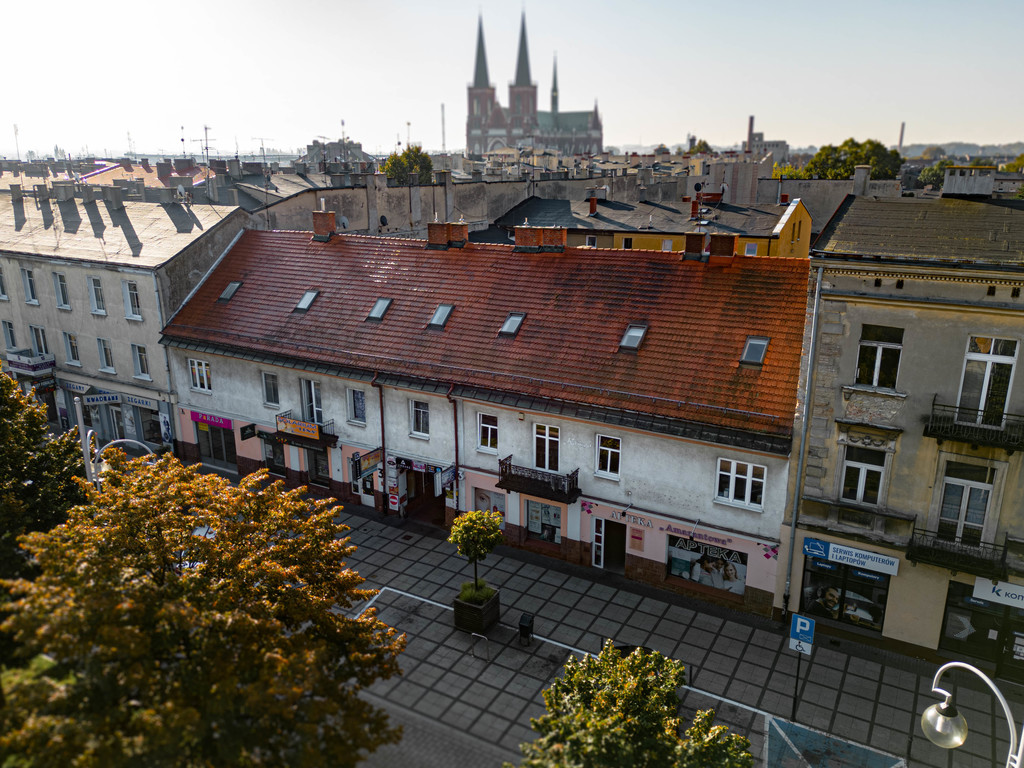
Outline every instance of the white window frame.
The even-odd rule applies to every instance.
[[[361,389],[349,388],[347,393],[348,421],[353,424],[364,426],[366,425],[366,400],[365,391]],[[356,401],[361,399],[363,415],[361,419],[357,414]]]
[[[97,344],[99,367],[99,371],[109,373],[116,373],[116,369],[114,363],[112,349],[109,340],[102,338],[97,338]]]
[[[758,244],[755,242],[747,242],[744,246],[744,256],[749,257],[758,256]]]
[[[137,281],[131,280],[122,280],[122,291],[125,315],[126,319],[139,321],[143,319],[141,312],[141,303],[139,295]]]
[[[621,471],[621,453],[622,443],[621,438],[608,435],[597,434],[595,441],[595,475],[605,478],[619,480]],[[615,445],[602,445],[602,441],[614,441]]]
[[[0,300],[9,301],[9,296],[7,292],[6,282],[4,272],[2,266],[0,266]]]
[[[968,338],[957,399],[957,423],[971,423],[998,428],[1002,428],[1012,395],[1012,385],[1015,372],[1016,361],[1020,348],[1020,340],[1002,337],[977,336],[972,335]],[[999,424],[986,423],[986,411],[992,383],[992,374],[995,365],[1009,365],[1010,369],[1007,381],[1003,407]],[[981,362],[985,364],[985,370],[981,387],[981,394],[977,408],[966,408],[966,410],[977,411],[973,418],[961,416],[960,409],[965,408],[963,404],[964,384],[967,372],[967,365],[972,362]],[[987,353],[969,351],[972,339],[989,338],[993,347],[997,341],[1014,342],[1014,356],[998,355],[991,351]]]
[[[45,333],[45,327],[34,325],[29,325],[33,353],[36,357],[50,354]]]
[[[534,423],[534,467],[545,471],[554,472],[558,471],[560,440],[560,430],[558,426]],[[543,442],[544,448],[544,461],[541,461],[541,454],[539,447]],[[551,459],[553,445],[555,457],[553,462]]]
[[[133,344],[131,345],[133,361],[134,378],[147,380],[151,380],[148,363],[148,354],[144,345]]]
[[[430,413],[429,402],[425,401],[410,399],[409,403],[410,415],[410,436],[418,438],[429,438],[430,423],[429,425]]]
[[[320,382],[308,379],[300,379],[300,385],[301,391],[303,420],[307,422],[323,425],[324,421],[323,409],[322,390]]]
[[[80,354],[77,342],[77,335],[64,331],[63,335],[66,363],[67,365],[82,366]]]
[[[499,431],[497,415],[488,413],[478,412],[477,446],[477,450],[484,453],[497,454],[498,450],[498,437]],[[489,422],[485,424],[485,419]],[[492,419],[494,423],[490,423]]]
[[[845,444],[838,480],[838,495],[840,502],[875,508],[884,507],[886,495],[886,484],[891,453],[882,447],[868,447],[857,445]],[[850,449],[876,452],[883,455],[883,463],[879,465],[872,463],[859,461],[849,457]],[[864,496],[868,474],[873,472],[879,473],[878,492],[877,500],[873,502],[864,500]],[[858,477],[857,487],[854,498],[843,497],[843,489],[848,469],[853,469],[857,471]]]
[[[188,359],[190,374],[190,386],[193,391],[208,393],[212,393],[212,386],[211,367],[208,361],[193,359]]]
[[[64,274],[60,272],[52,272],[56,303],[57,308],[67,310],[71,309],[70,301],[66,278]]]
[[[753,510],[762,511],[764,506],[764,497],[767,474],[767,467],[748,462],[719,457],[715,479],[715,502]],[[760,489],[760,501],[753,501],[755,487]],[[727,488],[723,489],[723,478],[728,480]],[[738,485],[742,487],[742,493],[738,489]]]
[[[25,268],[21,268],[21,272],[26,304],[38,305],[39,303],[35,285],[33,270]]]
[[[585,235],[585,245],[588,247],[597,247],[597,235]]]
[[[92,314],[101,315],[107,315],[101,279],[95,276],[88,276],[87,280],[89,288],[90,303],[90,307]]]
[[[622,249],[633,249],[633,237],[623,237],[622,242]]]
[[[666,238],[662,240],[661,247],[661,252],[672,252],[672,238]]]
[[[16,341],[16,337],[13,322],[3,319],[2,324],[5,345],[7,349],[12,350],[17,348]]]
[[[261,377],[263,400],[264,405],[274,407],[280,407],[280,398],[279,379],[277,374],[265,371],[262,371]],[[271,386],[273,391],[271,392]]]
[[[933,486],[935,490],[929,516],[929,530],[938,533],[941,518],[941,508],[947,482],[970,488],[984,487],[990,490],[987,508],[981,534],[981,543],[994,543],[998,528],[1003,489],[1010,467],[1007,462],[993,459],[982,459],[940,451],[936,475]],[[968,480],[947,477],[949,463],[969,464],[991,470],[994,474],[992,485],[983,484]],[[963,527],[962,523],[958,528],[958,536]]]

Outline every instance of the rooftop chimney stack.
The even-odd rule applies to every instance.
[[[312,211],[313,223],[313,240],[320,242],[328,242],[335,231],[335,211]]]
[[[855,165],[853,188],[853,195],[859,197],[867,196],[868,192],[868,185],[870,178],[871,165]]]
[[[591,196],[589,199],[589,216],[591,217],[596,216],[597,212],[597,200],[596,196]]]

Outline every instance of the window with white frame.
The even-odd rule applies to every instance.
[[[266,372],[262,372],[263,400],[265,405],[276,406],[280,405],[278,382],[278,378],[277,374]]]
[[[4,273],[2,267],[0,267],[0,300],[9,300]]]
[[[124,280],[122,283],[122,287],[125,315],[126,319],[138,320],[142,319],[139,293],[136,281]]]
[[[617,479],[619,477],[621,446],[621,438],[603,435],[596,435],[596,474],[604,477]]]
[[[666,252],[672,252],[672,239],[663,239],[661,246],[661,251]]]
[[[492,453],[497,453],[498,447],[498,420],[497,416],[492,414],[478,413],[478,449],[485,452]]]
[[[303,407],[303,415],[305,421],[317,424],[323,424],[323,411],[320,382],[304,379],[300,380]]]
[[[945,467],[937,533],[939,538],[974,545],[981,543],[983,531],[993,492],[995,469],[988,466],[949,461]]]
[[[189,359],[190,381],[192,389],[203,392],[212,392],[212,386],[211,367],[208,361],[193,359]]]
[[[633,237],[624,237],[622,241],[622,249],[632,249],[633,245]]]
[[[76,335],[68,332],[64,332],[63,336],[66,364],[73,365],[81,365],[80,357]]]
[[[858,356],[856,384],[889,389],[895,389],[903,343],[903,329],[876,325],[864,324],[862,328]]]
[[[46,339],[45,329],[39,326],[29,325],[32,341],[32,346],[35,356],[48,355],[49,351]]]
[[[417,437],[429,437],[429,403],[422,401],[410,400],[411,434]]]
[[[597,247],[597,235],[585,235],[585,245],[588,247]]]
[[[758,244],[753,242],[747,242],[744,247],[744,256],[758,256]]]
[[[148,357],[146,347],[143,345],[132,344],[133,368],[135,378],[150,379],[148,363]]]
[[[61,309],[71,309],[69,295],[66,279],[64,274],[59,272],[52,273],[53,279],[56,302],[56,306]]]
[[[842,500],[873,506],[879,506],[886,463],[886,451],[847,444],[845,448],[841,493]]]
[[[559,427],[540,424],[535,424],[535,466],[540,469],[552,471],[558,471],[559,437]]]
[[[107,339],[97,338],[97,344],[99,363],[99,370],[103,372],[114,373],[115,369],[110,342]]]
[[[957,422],[970,423],[993,427],[1002,427],[1005,409],[1009,396],[1018,347],[1017,340],[971,336],[966,354],[958,404]]]
[[[26,303],[33,304],[39,304],[35,286],[33,270],[22,268],[21,272]]]
[[[87,280],[89,289],[90,303],[90,309],[93,314],[106,315],[106,310],[104,296],[100,278],[95,276],[90,276]]]
[[[748,336],[746,340],[740,361],[743,364],[755,366],[759,366],[763,364],[766,354],[767,348],[770,342],[770,338],[757,336]]]
[[[762,509],[766,467],[749,463],[720,458],[718,462],[716,501],[756,509]]]
[[[357,389],[348,389],[348,405],[349,421],[356,423],[365,425],[366,421],[365,391]]]
[[[14,326],[11,321],[4,320],[2,323],[4,337],[4,341],[7,349],[16,349],[16,340]]]

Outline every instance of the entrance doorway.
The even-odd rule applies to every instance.
[[[625,570],[626,525],[600,518],[593,518],[592,561],[594,566],[618,573],[623,574]]]
[[[417,520],[435,525],[444,526],[445,510],[445,497],[443,493],[439,496],[434,496],[434,478],[432,473],[412,470],[407,470],[405,474],[406,480],[407,504],[406,508],[408,516]]]
[[[196,421],[197,440],[203,462],[234,468],[236,464],[236,456],[234,436],[234,431]]]

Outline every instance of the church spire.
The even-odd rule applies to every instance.
[[[473,88],[490,88],[490,83],[488,73],[486,58],[481,14],[479,19],[474,81]]]
[[[523,10],[516,71],[515,86],[532,86],[527,49],[525,19],[525,12]]]
[[[557,53],[554,59],[554,64],[551,95],[551,109],[552,113],[557,114],[558,110],[558,96],[557,73]]]

